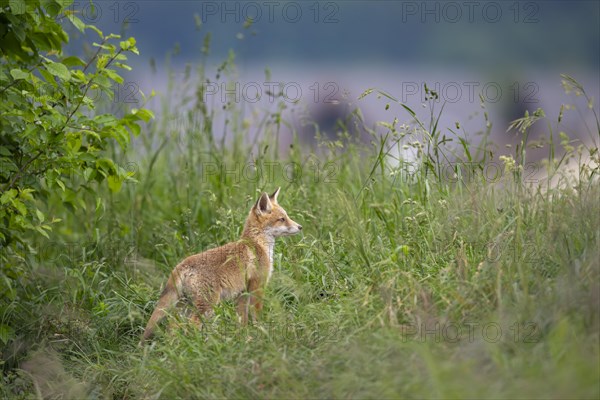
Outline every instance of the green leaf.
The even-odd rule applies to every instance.
[[[73,14],[68,14],[67,16],[68,18],[71,22],[80,32],[84,32],[85,28],[86,28],[86,24]]]
[[[135,48],[136,42],[135,38],[131,37],[125,41],[121,41],[120,44],[120,48],[125,51],[129,50],[134,51],[134,52],[138,50]]]
[[[416,118],[416,113],[410,108],[404,104],[401,104],[402,107],[414,118]]]
[[[114,175],[110,175],[107,179],[108,184],[109,188],[112,192],[119,192],[121,188],[122,184],[122,181],[120,177]]]
[[[62,190],[63,191],[65,191],[66,188],[64,184],[61,179],[57,178],[55,182]]]
[[[149,122],[151,120],[149,119],[154,119],[154,114],[150,111],[146,109],[132,109],[132,114],[133,114],[137,116],[145,122]]]
[[[60,48],[60,42],[57,46],[51,39],[56,39],[51,36],[45,33],[39,32],[34,32],[29,35],[29,37],[34,44],[34,45],[40,49],[48,51],[55,50]]]
[[[2,194],[0,197],[0,204],[6,204],[17,196],[17,190],[15,189],[10,189]]]
[[[36,191],[30,188],[25,188],[27,189],[22,189],[19,194],[19,197],[24,200],[28,201],[32,201],[33,199],[32,193],[33,193]]]
[[[71,72],[72,80],[76,81],[78,83],[87,84],[89,81],[88,77],[80,70],[72,70]]]
[[[93,178],[95,177],[95,170],[92,168],[86,168],[83,173],[84,177],[88,182]]]
[[[94,138],[95,139],[100,141],[101,139],[101,137],[96,132],[89,130],[85,130],[86,129],[82,130],[82,134],[83,133]]]
[[[7,344],[9,340],[13,338],[14,334],[14,330],[9,326],[4,324],[0,324],[0,339],[3,343],[5,345]]]
[[[81,132],[76,132],[78,133],[73,133],[68,136],[67,141],[68,148],[71,150],[71,153],[75,153],[78,152],[82,144],[82,141]]]
[[[96,75],[94,78],[94,85],[104,90],[107,90],[112,93],[113,87],[112,81],[105,76],[103,75]]]
[[[114,65],[117,67],[124,69],[128,71],[131,71],[132,69],[131,67],[125,64],[119,62],[115,62]]]
[[[27,80],[30,76],[30,73],[19,69],[12,69],[10,72],[11,76],[16,80],[23,79]]]
[[[114,71],[109,69],[104,70],[104,71],[108,77],[119,84],[123,84],[124,80],[121,76]]]
[[[101,70],[102,69],[107,65],[110,58],[108,55],[101,55],[97,57],[96,65],[97,69]]]
[[[45,217],[43,213],[38,209],[36,209],[35,212],[37,217],[41,224],[42,223],[43,223],[45,219]]]
[[[96,27],[97,26],[91,25],[87,25],[86,27],[90,29],[95,31],[99,36],[100,38],[104,38],[104,36],[101,30]]]
[[[102,49],[110,51],[112,53],[116,49],[114,45],[112,44],[110,44],[98,43],[95,42],[91,44],[95,47],[103,48]]]
[[[20,15],[25,13],[26,11],[26,4],[25,0],[9,0],[9,4],[11,13],[15,15]]]
[[[17,209],[20,214],[24,216],[27,215],[27,209],[24,203],[17,199],[12,199],[11,202],[12,205]]]
[[[136,138],[141,132],[141,127],[134,122],[132,123],[128,123],[127,126],[131,131],[131,132]]]
[[[57,86],[56,80],[53,75],[46,70],[47,69],[40,68],[39,71],[46,81],[48,83],[55,87]]]
[[[67,67],[61,63],[57,63],[51,62],[53,63],[46,63],[45,65],[48,72],[64,81],[69,81],[71,77],[70,73]]]
[[[112,129],[113,135],[112,135],[117,141],[123,150],[127,149],[126,148],[129,143],[129,133],[125,127],[125,126],[121,125],[117,125]]]
[[[101,158],[96,161],[96,166],[98,170],[107,172],[107,175],[113,175],[116,170],[114,163],[111,159],[105,158]]]
[[[36,231],[37,231],[45,237],[49,239],[49,236],[47,232],[40,226],[37,226],[35,227]]]
[[[117,124],[117,120],[113,115],[109,114],[102,114],[97,116],[93,119],[96,124],[103,125],[109,125],[109,126]]]
[[[78,57],[74,56],[70,56],[63,59],[62,59],[61,63],[68,67],[74,67],[79,66],[83,67],[87,64],[86,63]]]

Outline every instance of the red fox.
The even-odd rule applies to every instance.
[[[179,263],[172,272],[145,329],[140,344],[152,337],[159,322],[166,316],[167,312],[182,299],[192,303],[198,310],[192,317],[192,321],[201,326],[201,318],[211,314],[215,305],[221,300],[237,298],[237,312],[243,325],[247,323],[249,309],[254,320],[262,308],[262,292],[272,273],[273,267],[273,251],[276,237],[297,234],[302,230],[302,226],[290,219],[285,210],[277,203],[280,187],[271,196],[263,192],[249,212],[241,237],[238,241],[188,257]]]

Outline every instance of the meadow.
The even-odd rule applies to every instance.
[[[35,234],[21,251],[6,250],[2,260],[15,266],[10,293],[1,300],[2,378],[0,398],[599,398],[600,364],[600,187],[598,183],[598,127],[592,127],[593,147],[569,139],[558,121],[546,121],[541,110],[515,122],[511,133],[522,138],[520,146],[508,152],[485,140],[475,147],[466,138],[475,132],[458,132],[461,139],[447,140],[434,113],[424,119],[395,101],[392,94],[371,90],[364,95],[382,97],[397,117],[371,128],[372,143],[357,142],[342,123],[331,141],[318,134],[314,146],[295,143],[283,153],[279,148],[282,101],[257,116],[246,113],[235,103],[219,109],[205,103],[199,86],[194,94],[173,105],[166,93],[161,109],[126,151],[115,145],[106,154],[131,175],[115,193],[105,184],[82,188],[69,201],[57,194],[40,206],[46,216],[60,220],[47,238]],[[248,211],[261,192],[281,186],[280,202],[293,219],[304,226],[303,234],[278,240],[275,249],[275,271],[266,291],[263,318],[245,328],[238,325],[233,304],[222,303],[201,331],[182,323],[179,329],[161,332],[149,346],[138,348],[140,335],[171,269],[185,256],[237,239]],[[527,164],[528,132],[533,123],[548,127],[548,160],[539,164],[548,175],[528,183],[523,172]],[[211,120],[228,119],[226,137],[213,132]],[[562,77],[572,90],[583,90],[576,81]],[[482,117],[482,136],[487,137],[492,129]],[[188,128],[176,131],[167,122],[176,120]],[[406,147],[413,152],[410,158],[398,157]],[[567,163],[574,166],[574,173],[563,172]],[[171,90],[190,84],[173,82]]]

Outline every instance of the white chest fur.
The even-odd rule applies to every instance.
[[[272,274],[274,265],[274,241],[269,243],[268,244],[268,250],[269,264],[269,268],[268,272],[267,281],[269,280]]]

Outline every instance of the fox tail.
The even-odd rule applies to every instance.
[[[168,310],[174,306],[179,299],[179,294],[175,284],[175,280],[173,275],[171,275],[165,287],[149,320],[146,327],[139,345],[142,345],[153,336],[156,329],[159,323],[167,314]]]

